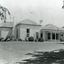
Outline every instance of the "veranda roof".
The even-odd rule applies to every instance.
[[[41,29],[48,30],[59,30],[59,27],[56,26],[52,24],[48,24],[44,26],[40,29],[43,30]]]

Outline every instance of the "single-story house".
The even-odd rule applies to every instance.
[[[39,37],[39,31],[41,27],[41,25],[36,23],[29,19],[24,19],[26,20],[23,20],[17,24],[15,28],[16,32],[16,38],[18,39],[22,38],[20,39],[25,40],[25,38],[29,38],[31,36],[35,37],[33,38],[35,39]]]

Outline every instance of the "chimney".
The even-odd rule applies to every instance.
[[[43,20],[40,20],[40,26],[42,24]]]

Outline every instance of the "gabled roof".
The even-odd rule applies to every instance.
[[[47,29],[55,30],[59,30],[59,27],[56,26],[52,24],[48,24],[44,26],[40,29],[46,29],[49,30]]]
[[[12,29],[13,25],[13,22],[5,22],[4,24],[4,22],[0,24],[0,27],[11,27]]]
[[[24,20],[22,20],[20,23],[16,24],[19,25],[19,24],[25,24],[25,25],[39,25],[39,24],[38,24],[29,19],[24,19]],[[40,25],[41,26],[41,25]]]

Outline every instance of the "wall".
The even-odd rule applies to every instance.
[[[35,37],[33,38],[36,39],[36,32],[40,32],[39,31],[38,29],[30,29],[30,36],[31,36]]]
[[[23,24],[19,25],[18,24],[17,28],[23,28],[28,29],[26,28],[33,29],[40,29],[41,27],[42,26],[32,25],[21,25]]]
[[[20,36],[19,37],[23,40],[25,40],[26,36],[27,32],[26,34],[26,29],[24,28],[20,28]],[[40,30],[30,29],[30,36],[34,36],[32,37],[36,38],[35,34],[37,34],[35,33],[39,31]]]
[[[23,40],[25,40],[26,36],[26,29],[22,28],[20,28],[20,38]]]
[[[23,39],[24,40],[26,36],[26,29],[30,29],[30,36],[34,36],[32,37],[36,38],[35,34],[37,33],[35,32],[39,32],[39,31],[41,27],[41,26],[28,25],[20,25],[16,26],[16,31],[18,29],[20,33],[18,33],[18,36],[20,37],[17,37]]]
[[[6,36],[12,36],[12,28],[0,28],[1,33],[1,37],[6,38]]]

